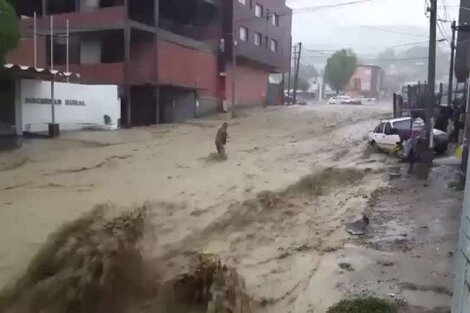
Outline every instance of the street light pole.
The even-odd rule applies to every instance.
[[[54,69],[54,45],[53,16],[50,16],[50,67],[52,76],[51,83],[51,110],[52,120],[50,124],[55,125],[55,103],[54,86],[54,82],[55,78],[53,73]]]
[[[456,47],[455,43],[456,27],[456,23],[457,22],[453,21],[451,27],[452,31],[451,52],[451,56],[449,74],[448,96],[447,102],[449,107],[451,106],[453,98],[452,96],[453,88],[454,67],[455,51]]]
[[[33,32],[34,40],[33,38],[34,50],[34,67],[36,70],[37,66],[37,14],[35,10],[33,17]]]

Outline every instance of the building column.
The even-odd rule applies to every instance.
[[[42,16],[46,16],[48,13],[48,0],[42,0]]]
[[[160,0],[154,0],[154,22],[155,32],[153,35],[154,45],[153,43],[154,51],[154,69],[155,89],[154,96],[155,94],[156,116],[156,124],[160,124],[160,88],[158,85],[159,78],[158,71],[158,39],[159,17],[159,8]]]
[[[14,84],[14,88],[15,116],[15,127],[16,135],[18,136],[22,136],[23,134],[23,113],[22,98],[21,81],[19,78],[15,78]]]
[[[160,0],[154,0],[154,21],[155,27],[157,27],[158,29],[159,23],[159,8]]]
[[[126,119],[125,123],[127,127],[131,127],[132,123],[131,112],[132,114],[131,105],[131,68],[130,70],[131,62],[131,46],[130,48],[131,40],[131,29],[127,21],[124,30],[124,47],[125,53],[124,76],[124,85],[126,97]]]
[[[160,89],[157,85],[154,90],[154,96],[155,100],[156,110],[155,124],[160,124],[160,100],[159,102],[160,96]]]

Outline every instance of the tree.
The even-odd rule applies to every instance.
[[[3,65],[5,62],[5,57],[8,52],[16,48],[20,37],[18,29],[18,22],[17,17],[15,11],[11,5],[8,0],[0,0],[0,65]]]
[[[324,78],[327,84],[334,90],[338,93],[345,88],[357,67],[357,58],[355,54],[349,49],[343,49],[335,53],[327,60],[327,64],[325,68]]]
[[[310,87],[310,85],[308,81],[300,77],[299,76],[297,87],[298,90],[304,91],[308,91],[308,90]],[[292,74],[291,79],[291,83],[290,87],[292,91],[294,87],[294,85],[295,75],[294,77]],[[285,88],[288,88],[288,76],[286,76],[284,80],[284,84]]]
[[[314,65],[306,64],[301,63],[300,66],[299,73],[299,77],[307,81],[310,79],[318,76],[318,72],[315,67]]]

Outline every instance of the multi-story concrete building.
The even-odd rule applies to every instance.
[[[119,86],[121,101],[121,122],[127,126],[172,122],[194,117],[221,109],[224,102],[230,106],[231,83],[234,76],[232,62],[232,40],[234,36],[237,65],[235,73],[237,105],[252,105],[261,104],[266,93],[269,74],[283,71],[289,67],[290,57],[292,11],[286,6],[285,0],[28,0],[15,2],[15,8],[21,19],[20,24],[22,39],[18,48],[9,55],[8,62],[29,66],[34,64],[33,15],[37,14],[36,54],[38,67],[50,67],[53,62],[54,68],[64,70],[67,58],[66,39],[66,22],[69,21],[70,33],[68,55],[70,71],[80,73],[83,83],[96,84],[115,84]],[[50,54],[50,15],[54,16],[53,61]]]
[[[470,60],[469,56],[470,48],[470,32],[466,31],[458,31],[457,38],[456,52],[455,67],[455,74],[457,78],[457,82],[461,83],[466,81],[468,77],[469,73]],[[458,25],[470,24],[470,10],[467,9],[470,7],[470,0],[460,0],[461,5],[459,15],[459,21]]]

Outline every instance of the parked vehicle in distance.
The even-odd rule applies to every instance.
[[[378,101],[377,100],[376,98],[365,98],[365,97],[361,99],[363,103],[364,102],[371,103]]]
[[[328,104],[362,104],[362,103],[361,99],[356,99],[349,96],[334,96],[336,97],[331,97],[328,102]]]
[[[410,138],[411,134],[411,117],[402,117],[404,118],[399,118],[383,120],[377,125],[373,131],[369,133],[369,144],[378,149],[386,151],[391,151],[403,140]],[[447,151],[449,138],[447,133],[437,129],[433,129],[434,143],[434,151],[437,153],[444,153]]]

